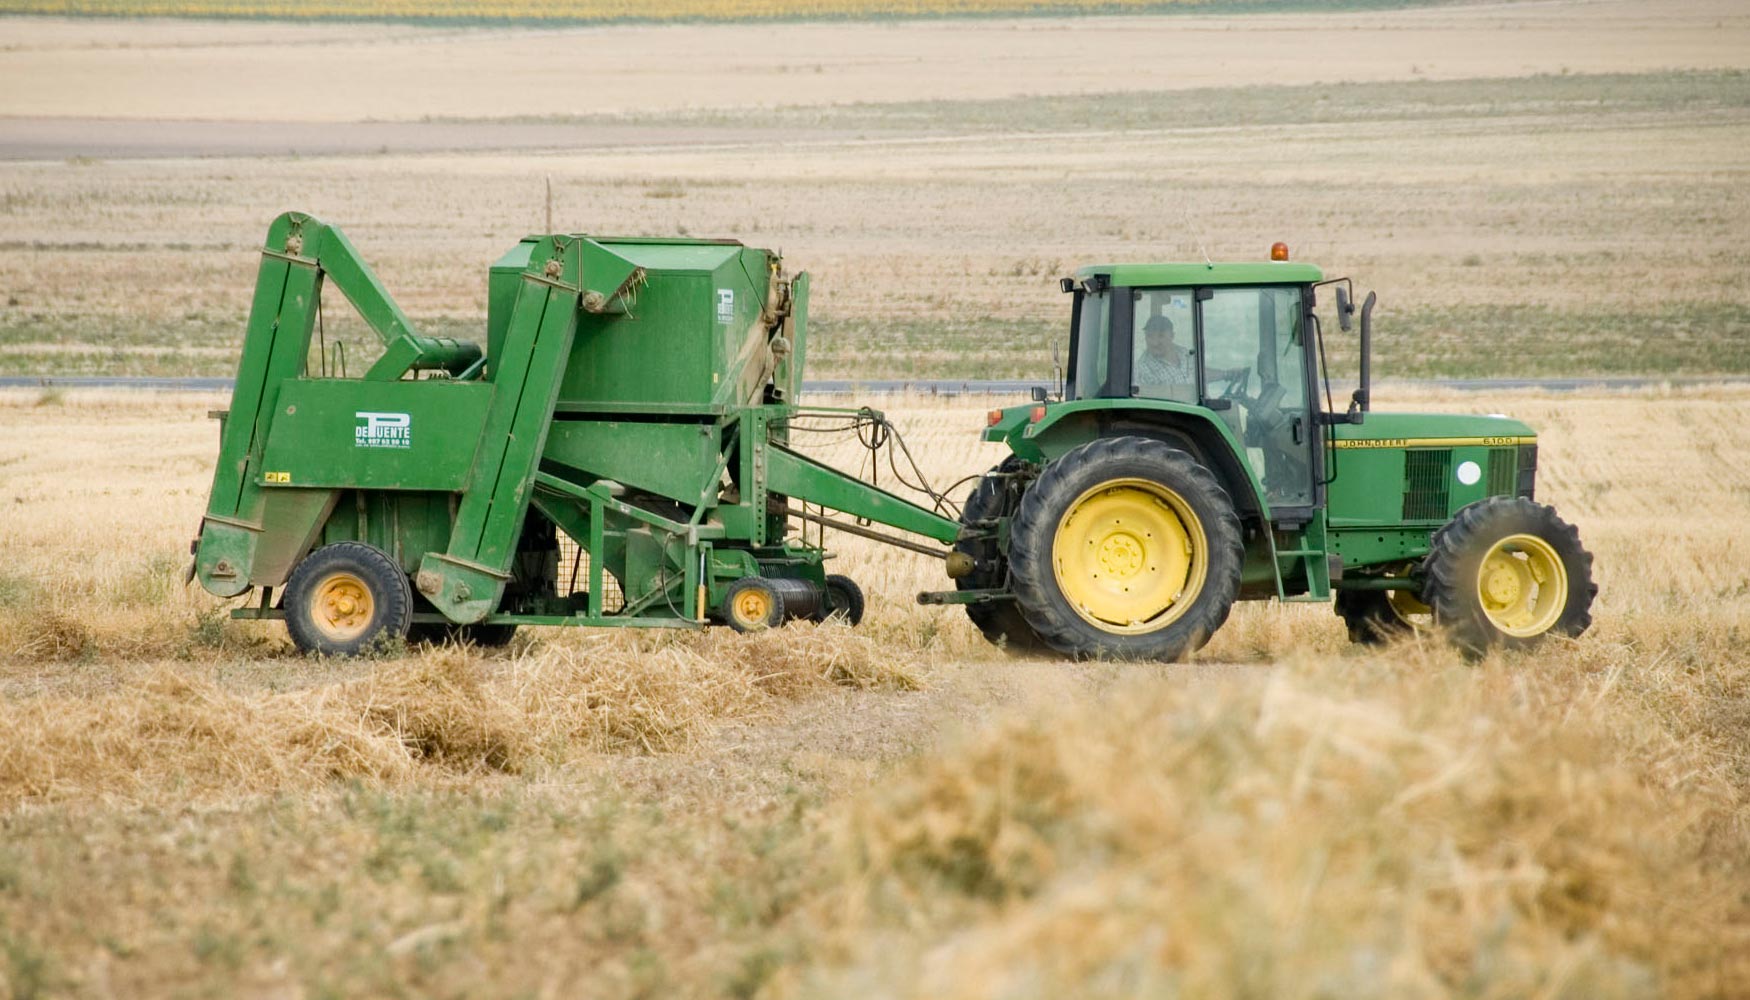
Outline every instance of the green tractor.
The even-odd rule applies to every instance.
[[[897,437],[879,412],[802,405],[809,278],[788,275],[778,254],[734,241],[537,235],[518,242],[489,270],[485,343],[422,335],[338,228],[291,211],[269,227],[206,512],[189,574],[219,598],[258,597],[233,617],[282,621],[302,651],[347,656],[401,640],[454,638],[501,645],[522,625],[766,629],[791,620],[860,619],[864,597],[850,578],[825,572],[827,529],[939,558],[957,589],[920,595],[923,603],[960,603],[992,640],[1080,657],[1177,659],[1206,642],[1238,598],[1330,599],[1364,641],[1433,621],[1475,650],[1584,630],[1593,593],[1589,558],[1573,529],[1532,499],[1537,447],[1530,428],[1508,418],[1370,414],[1367,393],[1371,295],[1361,309],[1361,388],[1343,412],[1319,403],[1325,375],[1314,292],[1333,284],[1341,326],[1350,328],[1350,287],[1299,263],[1090,267],[1063,284],[1074,295],[1067,381],[1059,398],[992,412],[986,440],[1008,442],[1012,456],[980,479],[957,518],[938,493],[927,508],[808,456],[793,441],[811,431],[855,432],[874,451]],[[325,284],[342,293],[381,341],[382,353],[348,373],[345,353],[327,344],[320,303]]]
[[[1468,651],[1526,647],[1551,634],[1576,637],[1590,625],[1591,559],[1575,528],[1534,498],[1538,444],[1530,426],[1507,417],[1372,412],[1369,398],[1372,293],[1359,308],[1360,385],[1343,407],[1332,406],[1316,298],[1329,288],[1342,331],[1354,329],[1355,299],[1348,279],[1326,280],[1316,266],[1288,262],[1280,244],[1269,262],[1089,266],[1060,282],[1072,300],[1067,368],[1057,393],[1035,388],[1032,403],[990,411],[985,440],[1006,443],[1013,453],[978,481],[963,507],[957,590],[920,595],[923,603],[960,603],[987,638],[1019,651],[1048,649],[1076,657],[1176,660],[1201,647],[1225,621],[1235,600],[1331,601],[1356,642],[1374,642],[1435,625]]]

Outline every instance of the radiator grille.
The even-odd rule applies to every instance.
[[[1512,496],[1516,494],[1518,467],[1518,448],[1493,448],[1489,450],[1487,496]]]
[[[1404,520],[1444,520],[1450,507],[1449,482],[1452,453],[1450,449],[1413,449],[1405,452],[1404,498],[1402,516]]]

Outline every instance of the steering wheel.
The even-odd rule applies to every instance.
[[[1247,393],[1252,372],[1252,368],[1248,366],[1238,369],[1239,375],[1227,377],[1225,386],[1217,398],[1234,401],[1245,407],[1250,403]]]

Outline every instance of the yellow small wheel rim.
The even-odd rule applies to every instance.
[[[1053,542],[1053,568],[1058,587],[1076,613],[1096,628],[1116,634],[1142,634],[1161,630],[1180,618],[1200,593],[1207,575],[1206,533],[1195,513],[1178,493],[1152,480],[1128,478],[1108,481],[1088,490],[1070,504],[1060,519]]]
[[[1408,590],[1391,590],[1386,592],[1388,607],[1399,622],[1413,629],[1425,629],[1432,625],[1432,608],[1421,601],[1416,591]],[[1409,574],[1409,569],[1405,568],[1398,571],[1387,573],[1389,577],[1400,578]]]
[[[1476,585],[1480,605],[1492,625],[1509,636],[1524,638],[1540,635],[1550,630],[1560,618],[1567,602],[1569,585],[1565,566],[1553,547],[1542,539],[1530,534],[1516,534],[1502,539],[1491,547],[1480,563]]]
[[[1405,624],[1417,628],[1425,627],[1430,623],[1432,612],[1431,607],[1422,602],[1413,591],[1401,590],[1388,591],[1388,602],[1394,614]]]
[[[362,636],[369,627],[374,617],[375,603],[371,591],[362,579],[350,573],[336,572],[322,579],[315,587],[311,610],[311,618],[317,630],[328,640],[341,643],[352,641]]]
[[[767,626],[773,609],[772,595],[760,587],[748,587],[734,596],[731,609],[738,622],[745,627],[752,628]]]

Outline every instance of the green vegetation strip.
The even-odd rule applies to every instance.
[[[1228,14],[1232,13],[1370,10],[1439,6],[1454,0],[673,0],[657,6],[633,0],[313,0],[296,3],[286,0],[0,0],[0,13],[101,17],[165,17],[321,21],[370,21],[437,25],[570,24],[841,20],[948,17],[1057,16],[1154,13]]]
[[[1738,303],[1683,303],[1645,310],[1567,310],[1532,305],[1396,310],[1380,317],[1375,349],[1375,373],[1384,378],[1553,377],[1594,375],[1750,375],[1750,305]],[[1053,342],[1066,349],[1064,324],[1056,320],[954,319],[816,317],[808,349],[812,378],[1030,378],[1050,373]],[[0,311],[0,375],[226,376],[233,374],[244,317],[197,316],[175,323],[151,323],[96,316],[29,314]],[[328,344],[345,341],[349,373],[358,374],[380,349],[374,339],[354,324],[329,331]],[[1354,335],[1329,331],[1327,353],[1333,374],[1341,377],[1355,368]],[[438,336],[479,339],[481,323],[455,317],[420,320],[422,330]]]
[[[1375,343],[1375,376],[1403,378],[1536,377],[1644,374],[1750,374],[1750,307],[1736,303],[1685,303],[1657,309],[1569,311],[1529,305],[1396,311],[1380,318]],[[1067,331],[1057,322],[978,320],[960,322],[849,320],[818,320],[808,361],[814,377],[1016,378],[1037,376],[1050,371],[1052,342],[1066,350]],[[1355,337],[1332,329],[1326,338],[1327,356],[1334,376],[1340,377],[1356,369]]]
[[[1189,90],[1029,96],[989,100],[900,102],[617,115],[535,116],[484,119],[440,118],[443,123],[649,124],[819,130],[837,133],[878,132],[951,133],[978,132],[1138,131],[1505,117],[1750,109],[1750,73],[1735,70],[1644,73],[1570,74],[1433,81],[1429,80],[1207,88]]]

